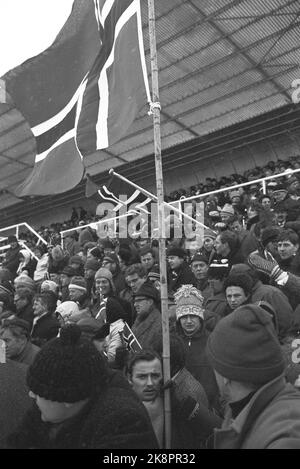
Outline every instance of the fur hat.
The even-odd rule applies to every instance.
[[[71,289],[75,289],[79,290],[83,292],[87,292],[87,287],[86,280],[82,277],[78,276],[74,276],[71,280],[69,286],[68,285],[69,290]]]
[[[192,285],[184,285],[178,289],[174,295],[176,304],[176,319],[178,320],[182,317],[188,315],[192,315],[200,317],[203,321],[204,317],[203,298],[199,290]]]
[[[105,362],[101,355],[92,343],[81,338],[81,330],[77,325],[71,324],[64,327],[60,330],[60,336],[46,343],[36,356],[34,361],[28,370],[27,377],[27,384],[30,390],[35,394],[45,399],[56,402],[67,403],[75,403],[83,400],[92,397],[105,387],[107,382],[108,374]]]
[[[285,363],[283,353],[281,349],[271,317],[264,309],[256,305],[248,304],[239,307],[230,314],[219,321],[210,335],[208,339],[206,350],[209,361],[212,367],[223,377],[239,382],[245,382],[259,384],[264,384],[283,374],[285,370]]]
[[[35,284],[34,280],[30,278],[27,274],[23,273],[22,273],[17,277],[15,278],[14,283],[16,289],[21,288],[26,288],[34,292],[35,290]]]

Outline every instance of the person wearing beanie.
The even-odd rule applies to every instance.
[[[91,258],[87,259],[84,265],[84,277],[86,281],[87,287],[87,293],[88,295],[92,300],[96,298],[96,295],[94,287],[95,273],[99,270],[100,266],[100,265],[99,261],[95,258]]]
[[[96,273],[94,283],[95,287],[95,291],[98,296],[96,303],[92,306],[92,313],[95,319],[101,321],[102,326],[106,321],[106,306],[107,298],[111,296],[115,296],[115,289],[113,281],[112,273],[108,269],[101,267]]]
[[[275,310],[278,321],[278,333],[280,341],[285,337],[292,326],[296,318],[294,314],[292,305],[291,305],[287,296],[278,288],[272,285],[264,284],[260,279],[257,271],[249,265],[245,264],[236,264],[231,268],[230,277],[232,274],[236,277],[246,274],[251,277],[251,281],[252,285],[248,303],[256,303],[260,301],[267,302]]]
[[[87,318],[91,317],[90,305],[90,299],[87,293],[87,285],[86,281],[83,277],[79,276],[72,277],[72,278],[68,287],[69,291],[69,297],[70,301],[76,302],[79,308],[80,314],[76,319],[87,317]],[[72,319],[75,321],[75,318]]]
[[[70,266],[65,266],[60,276],[60,298],[62,302],[70,300],[69,299],[69,291],[68,287],[72,277],[73,277],[77,275],[77,271]]]
[[[147,280],[151,282],[158,291],[160,291],[160,286],[161,288],[160,281],[160,270],[158,265],[153,265],[151,269],[148,271]]]
[[[40,347],[41,347],[48,341],[54,337],[56,337],[58,333],[60,325],[54,313],[55,313],[57,302],[57,298],[55,294],[50,291],[45,291],[47,292],[37,294],[35,295],[33,305],[33,312],[34,316],[33,325],[31,332],[31,342]]]
[[[203,244],[199,251],[199,254],[203,255],[206,259],[209,264],[209,259],[213,256],[214,248],[214,242],[218,234],[214,232],[215,231],[209,229],[205,229],[204,232],[203,240]]]
[[[300,449],[300,393],[291,385],[286,383],[284,375],[285,371],[285,361],[270,314],[264,309],[256,305],[248,304],[239,307],[231,314],[222,319],[208,338],[206,351],[209,361],[215,372],[222,397],[226,400],[228,405],[222,429],[214,431],[214,449]]]
[[[28,370],[27,377],[27,384],[35,404],[27,414],[18,428],[8,439],[9,447],[19,449],[33,448],[40,449],[148,449],[157,448],[157,442],[146,412],[126,381],[124,377],[108,368],[104,359],[91,342],[81,337],[80,327],[73,325],[69,325],[61,329],[60,336],[52,340],[43,347]]]
[[[18,291],[19,289],[24,288],[32,292],[33,294],[36,290],[36,285],[33,279],[28,276],[25,272],[22,272],[19,276],[15,278],[14,282],[15,290]]]
[[[184,285],[175,293],[176,311],[176,334],[180,337],[184,344],[186,359],[185,367],[202,385],[206,393],[209,402],[209,406],[219,412],[220,408],[217,385],[213,371],[207,360],[205,349],[208,336],[208,332],[205,326],[204,318],[205,312],[203,304],[203,298],[199,290],[192,285]]]
[[[167,250],[168,272],[168,289],[169,293],[174,294],[182,285],[187,284],[193,284],[194,286],[198,285],[196,279],[191,269],[185,260],[186,252],[181,248],[176,246],[170,246]]]
[[[134,306],[136,313],[136,318],[132,327],[132,331],[143,348],[151,348],[153,341],[158,335],[162,333],[162,321],[161,314],[159,309],[160,295],[157,289],[149,281],[145,281],[139,288],[134,295]]]
[[[30,334],[31,328],[30,323],[17,317],[12,317],[12,318],[3,320],[0,329],[0,338],[5,342],[6,348],[6,357],[14,361],[28,365],[32,363],[40,348],[30,342]]]
[[[280,228],[275,226],[268,226],[262,230],[260,237],[261,244],[264,250],[266,250],[271,253],[274,257],[278,259],[279,254],[278,253],[278,240],[280,232]]]
[[[68,266],[72,268],[76,271],[76,276],[83,276],[84,274],[84,261],[83,257],[78,254],[76,255],[71,257],[68,262]]]
[[[124,275],[121,271],[119,263],[119,259],[117,255],[114,253],[108,255],[104,255],[104,257],[102,263],[102,267],[108,269],[112,273],[113,279],[113,283],[114,283],[117,295],[125,288],[126,288],[126,284]]]
[[[87,260],[94,260],[98,261],[99,264],[99,266],[103,258],[103,254],[100,248],[96,245],[95,246],[88,250],[87,253]]]
[[[2,265],[3,268],[7,268],[10,272],[13,280],[16,276],[17,270],[19,266],[20,258],[20,254],[21,246],[20,246],[16,237],[12,235],[8,237],[8,244],[10,245],[9,249],[5,252],[5,256]]]

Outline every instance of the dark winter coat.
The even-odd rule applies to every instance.
[[[205,328],[203,328],[197,332],[191,337],[187,337],[184,333],[178,321],[177,324],[177,333],[183,341],[185,348],[185,367],[202,385],[206,393],[210,407],[220,411],[219,398],[219,392],[214,372],[208,361],[206,354],[206,343],[209,335]]]
[[[154,308],[144,320],[140,322],[138,316],[136,319],[132,327],[133,332],[143,349],[146,348],[152,348],[156,339],[162,335],[162,319],[160,311],[158,309]]]
[[[15,315],[19,318],[27,321],[30,325],[32,327],[34,316],[33,312],[33,308],[31,304],[27,304],[23,309],[17,312],[16,313]]]
[[[214,445],[215,449],[300,449],[300,392],[287,383],[284,378],[280,377],[268,383],[257,391],[246,406],[233,421],[231,417],[231,411],[229,411],[221,430],[215,430],[214,440]]]
[[[278,263],[282,270],[289,272],[295,275],[300,275],[300,256],[298,253],[297,255],[284,260],[279,258],[279,259]]]
[[[20,424],[25,414],[32,404],[32,401],[29,397],[26,385],[26,380],[27,366],[13,361],[8,360],[7,364],[0,364],[0,387],[1,391],[0,408],[0,449],[7,448],[7,444],[6,439],[8,435],[16,430]]]
[[[197,287],[197,281],[194,275],[189,266],[186,262],[183,262],[178,269],[169,271],[168,288],[169,292],[175,292],[183,285],[187,284],[191,284],[196,287]]]
[[[13,361],[27,365],[31,365],[40,349],[39,347],[33,344],[29,341],[26,345],[22,352],[17,356],[13,358]]]
[[[13,276],[13,278],[15,278],[17,270],[19,266],[20,260],[19,255],[21,248],[20,244],[19,246],[18,244],[16,248],[10,248],[6,251],[5,258],[2,264],[2,266],[6,268],[10,271]]]
[[[151,449],[158,448],[158,444],[145,408],[139,400],[123,376],[112,371],[110,381],[104,390],[90,401],[79,415],[60,425],[55,425],[42,422],[40,412],[36,404],[27,414],[17,432],[9,437],[10,447],[20,449],[26,448],[47,449]]]
[[[284,337],[287,333],[291,326],[293,322],[293,310],[285,294],[276,287],[270,285],[266,285],[259,281],[254,285],[251,295],[247,303],[254,303],[260,301],[265,301],[269,303],[275,311],[277,316],[279,337]]]

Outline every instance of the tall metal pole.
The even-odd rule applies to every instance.
[[[154,0],[148,0],[149,27],[150,47],[152,82],[152,97],[151,110],[153,114],[154,134],[155,165],[156,171],[156,179],[158,206],[159,251],[161,294],[162,324],[163,338],[163,361],[164,383],[167,383],[170,379],[170,351],[169,328],[168,300],[167,283],[166,254],[164,215],[164,195],[162,166],[161,147],[160,116],[158,73],[155,21],[155,17]],[[166,389],[164,393],[165,431],[165,448],[171,449],[171,413],[170,390]]]

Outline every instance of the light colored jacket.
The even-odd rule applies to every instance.
[[[123,331],[125,323],[123,319],[119,319],[111,324],[110,325],[110,330],[109,334],[105,339],[104,346],[104,350],[107,356],[108,362],[112,362],[115,360],[116,350],[119,347],[123,345],[122,338],[120,333]]]

